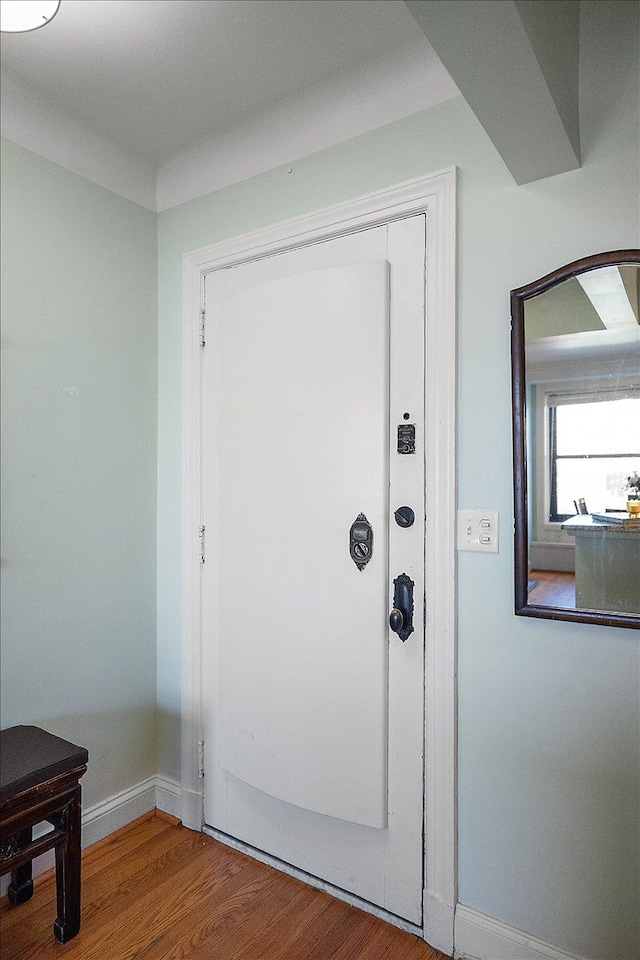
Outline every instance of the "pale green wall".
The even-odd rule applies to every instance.
[[[83,782],[85,807],[105,799],[156,772],[155,729],[156,678],[155,635],[155,502],[156,498],[157,264],[156,215],[18,146],[2,143],[2,442],[3,546],[1,726],[31,722],[88,747],[91,761]]]
[[[639,243],[637,4],[589,2],[583,5],[582,169],[517,188],[475,118],[460,98],[293,164],[292,174],[282,168],[168,211],[159,216],[159,404],[158,651],[161,773],[179,778],[181,631],[181,268],[185,251],[455,164],[459,167],[459,505],[500,510],[502,521],[501,550],[497,556],[459,555],[459,894],[461,902],[584,956],[627,960],[638,956],[640,685],[638,633],[628,630],[514,618],[512,593],[509,291],[581,256]]]

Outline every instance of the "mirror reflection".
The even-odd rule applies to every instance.
[[[583,261],[584,270],[567,268],[514,294],[514,348],[521,352],[520,363],[514,363],[514,401],[522,423],[514,426],[514,438],[520,436],[521,461],[516,468],[516,523],[521,529],[516,532],[517,572],[516,613],[543,616],[632,625],[640,615],[640,268],[637,262],[608,262],[595,266],[598,257]],[[515,374],[521,374],[522,382],[516,385]]]

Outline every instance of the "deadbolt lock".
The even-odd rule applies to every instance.
[[[413,509],[409,506],[403,505],[395,510],[394,515],[395,520],[398,526],[405,528],[412,526],[415,521],[415,514]]]

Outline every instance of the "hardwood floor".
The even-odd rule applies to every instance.
[[[88,849],[83,856],[82,926],[79,934],[64,947],[54,939],[55,883],[53,872],[36,879],[33,898],[18,908],[10,907],[5,898],[0,908],[0,960],[158,960],[337,960],[445,960],[444,956],[419,939],[199,833],[188,830],[162,815],[149,814]]]
[[[528,595],[529,603],[566,608],[575,608],[575,574],[568,572],[545,571],[533,570],[529,574],[529,583],[536,585],[530,587]]]

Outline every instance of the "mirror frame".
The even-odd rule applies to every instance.
[[[602,612],[528,604],[528,559],[529,547],[526,436],[525,306],[527,300],[581,274],[606,266],[640,264],[640,249],[627,249],[602,253],[580,259],[560,268],[529,284],[512,290],[510,295],[512,328],[511,333],[514,492],[514,533],[515,615],[556,620],[585,622],[640,629],[640,615],[606,611]]]

